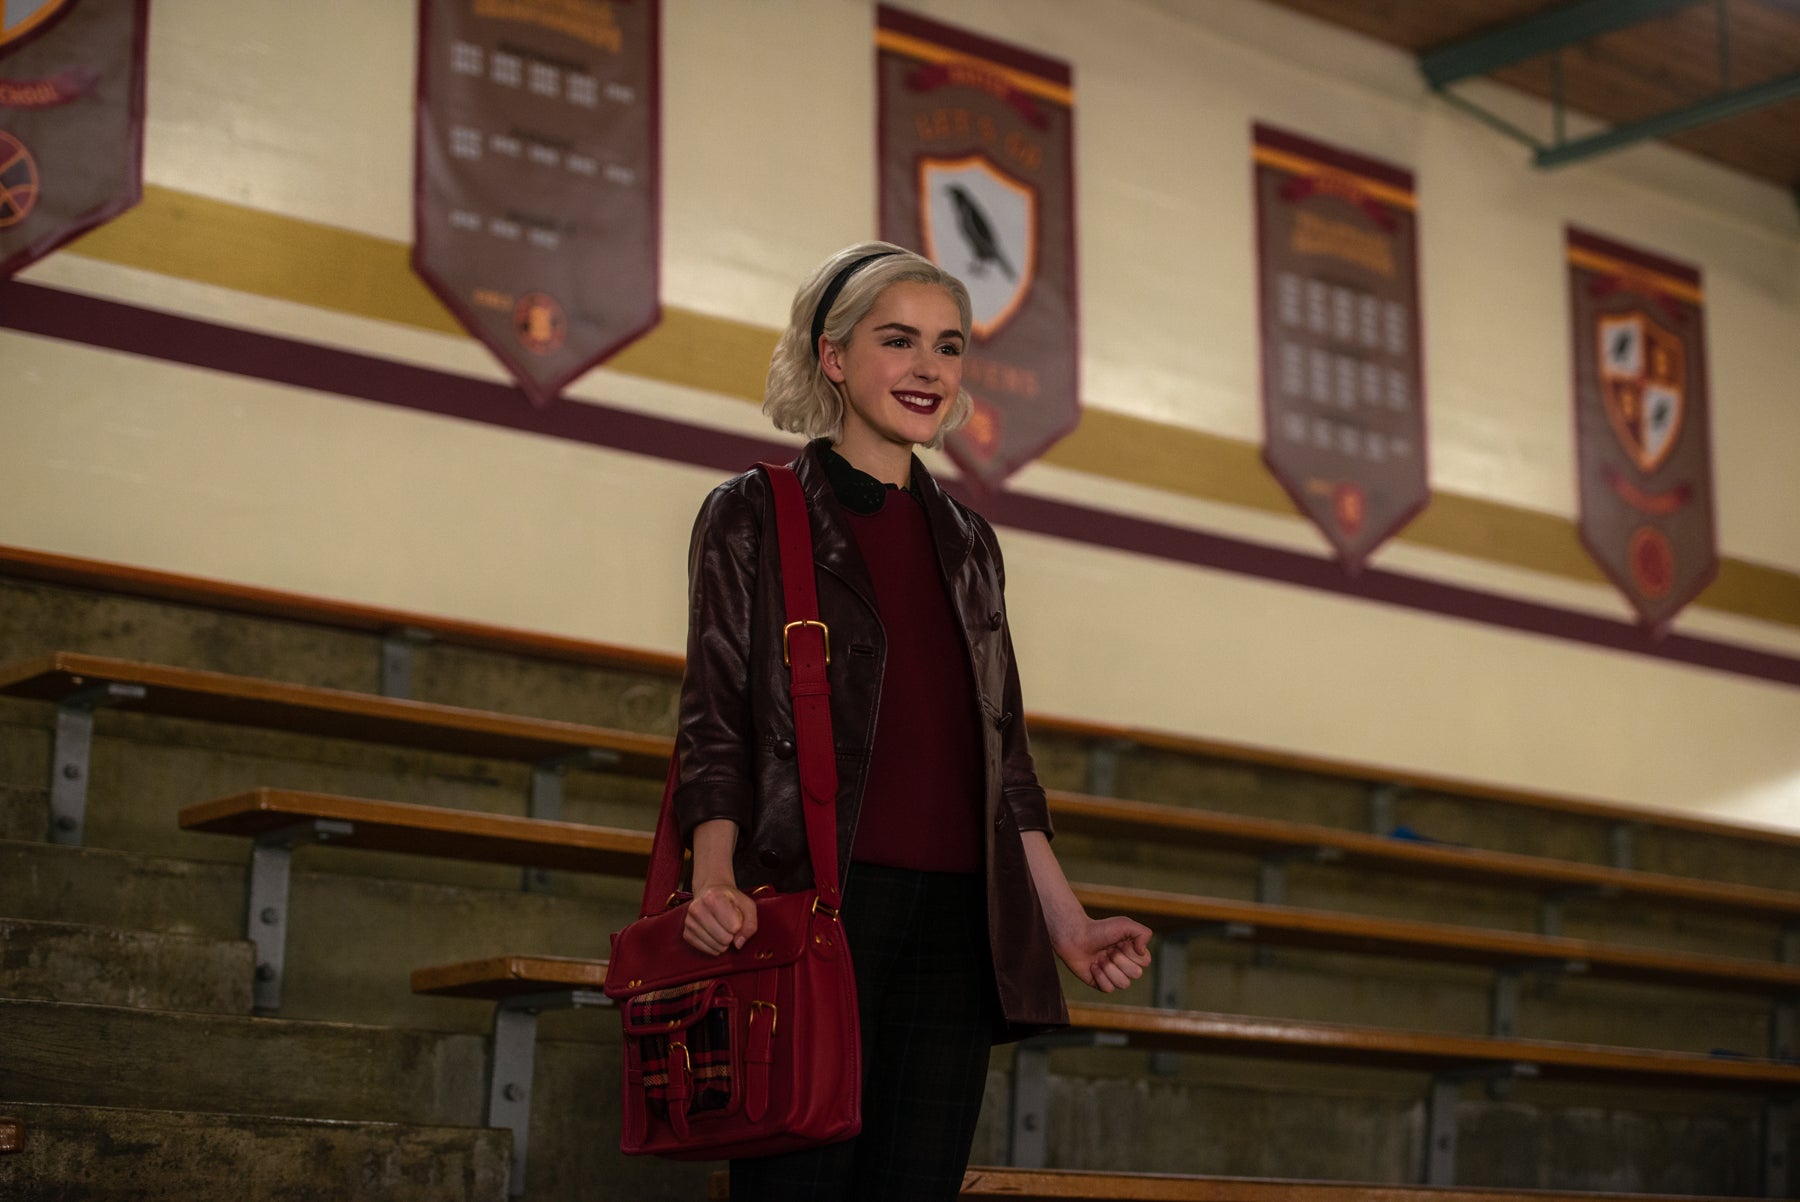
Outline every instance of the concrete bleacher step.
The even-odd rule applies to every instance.
[[[137,1202],[242,1202],[246,1200],[355,1198],[362,1202],[505,1202],[511,1137],[507,1132],[476,1128],[314,1120],[87,1106],[6,1103],[0,1106],[23,1121],[26,1134],[22,1151],[0,1158],[0,1197],[38,1202],[80,1202],[129,1198]]]
[[[512,948],[543,954],[596,957],[606,954],[609,934],[636,915],[638,884],[622,881],[617,898],[525,892],[518,888],[479,888],[309,870],[305,865],[331,859],[330,849],[308,849],[298,857],[290,894],[290,924],[282,1017],[368,1023],[485,1034],[488,1012],[482,1005],[413,997],[408,988],[408,973],[421,962],[453,962]],[[243,939],[246,871],[241,865],[189,861],[110,850],[0,841],[0,917],[39,922],[65,922],[176,933],[209,940],[234,941]],[[577,1039],[590,1028],[561,1015],[546,1016],[546,1032]],[[249,989],[251,967],[244,965],[244,988]]]
[[[0,999],[0,1064],[6,1065],[2,1088],[10,1101],[157,1109],[200,1109],[221,1113],[434,1125],[479,1126],[484,1049],[481,1037],[351,1024],[137,1010],[121,1007]]]
[[[187,935],[68,923],[35,921],[0,917],[0,998],[49,1001],[215,1014],[249,1014],[251,1007],[252,948],[246,941],[205,939]]]

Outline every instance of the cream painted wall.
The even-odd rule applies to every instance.
[[[1420,179],[1434,482],[1440,488],[1564,515],[1574,513],[1560,230],[1571,220],[1697,263],[1707,277],[1721,540],[1726,553],[1800,571],[1800,413],[1790,385],[1800,358],[1800,225],[1786,196],[1674,151],[1653,147],[1546,177],[1526,168],[1524,151],[1426,97],[1403,56],[1253,1],[930,0],[918,10],[1072,60],[1076,72],[1086,403],[1244,440],[1258,438],[1249,227],[1248,122],[1262,118],[1413,167]],[[681,647],[683,554],[692,513],[715,473],[0,331],[8,378],[28,384],[0,396],[0,542],[668,650]],[[1003,530],[1031,708],[1408,768],[1800,827],[1800,691]],[[863,0],[665,1],[665,298],[670,304],[771,327],[783,320],[795,281],[824,253],[873,231],[871,5]],[[187,0],[154,6],[147,174],[152,183],[398,240],[410,231],[411,5],[357,1]],[[485,378],[501,376],[474,343],[62,254],[27,273],[34,281]],[[1288,547],[1319,547],[1305,523],[1037,467],[1020,475],[1017,488]],[[1623,613],[1611,591],[1398,545],[1380,561],[1409,572],[1594,612]],[[761,434],[761,419],[743,403],[603,370],[578,383],[568,404],[592,399]],[[1800,654],[1796,630],[1691,610],[1680,629]]]

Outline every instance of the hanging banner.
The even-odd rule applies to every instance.
[[[984,487],[995,487],[1075,427],[1080,418],[1075,236],[1072,73],[1069,65],[884,6],[879,6],[876,45],[881,238],[923,253],[967,284],[973,304],[973,339],[964,363],[964,385],[976,405],[970,422],[946,441],[946,449],[966,475]]]
[[[547,405],[570,382],[655,326],[660,317],[659,0],[420,0],[413,268],[473,336],[494,352],[535,405]]]
[[[146,36],[149,0],[0,0],[0,279],[7,278],[81,234],[127,211],[141,200]]]
[[[1660,635],[1678,611],[1707,586],[1717,574],[1709,413],[1703,332],[1703,297],[1699,270],[1570,227],[1567,233],[1581,539],[1592,557],[1627,598],[1643,624]]]
[[[1412,519],[1429,502],[1415,192],[1410,172],[1258,124],[1252,129],[1265,463],[1306,516],[1319,527],[1348,572],[1357,572],[1375,548]]]

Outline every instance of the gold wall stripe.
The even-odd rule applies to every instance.
[[[147,187],[141,205],[72,244],[71,253],[237,291],[460,336],[463,330],[410,271],[407,245],[159,187]],[[1255,510],[1291,516],[1293,504],[1264,467],[1256,444],[1091,408],[1075,432],[1051,448],[1044,461],[1082,473]],[[1426,510],[1397,537],[1407,543],[1586,583],[1605,583],[1567,519],[1469,496],[1438,492]],[[662,324],[607,363],[609,369],[757,403],[777,331],[665,305]],[[1725,558],[1718,579],[1697,601],[1710,609],[1800,627],[1800,573]]]

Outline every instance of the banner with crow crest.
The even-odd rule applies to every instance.
[[[1717,566],[1701,279],[1699,270],[1571,227],[1565,234],[1570,293],[1581,539],[1594,560],[1622,592],[1643,624],[1658,634],[1717,575]]]
[[[976,404],[970,422],[947,440],[946,450],[970,479],[993,488],[1077,426],[1080,415],[1072,144],[1073,76],[1067,64],[883,6],[878,13],[877,56],[881,237],[924,254],[965,282],[971,294],[973,342],[965,362],[964,385]]]

